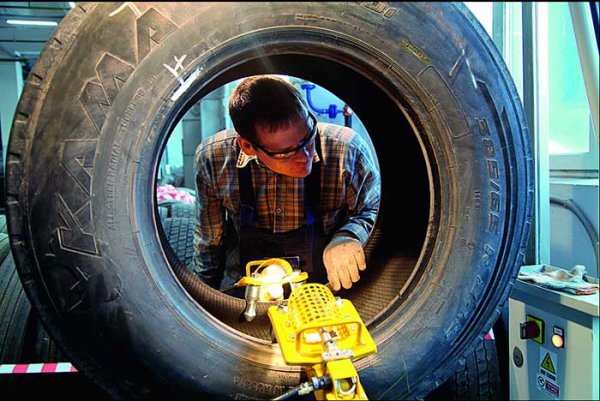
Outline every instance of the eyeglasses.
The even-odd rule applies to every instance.
[[[317,121],[313,114],[309,112],[308,114],[312,122],[312,128],[303,139],[299,142],[298,146],[290,150],[282,152],[273,152],[266,149],[261,145],[255,142],[251,142],[253,146],[257,147],[270,157],[277,160],[287,160],[292,158],[312,144],[318,132],[317,127]]]

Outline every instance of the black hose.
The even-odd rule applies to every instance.
[[[272,401],[278,401],[290,399],[298,395],[300,390],[301,390],[301,386],[296,386],[285,393],[277,397],[272,399]]]
[[[572,212],[577,217],[584,227],[593,245],[594,254],[596,259],[596,266],[599,262],[598,253],[598,248],[599,244],[598,239],[598,234],[595,230],[593,225],[588,218],[578,206],[570,199],[564,199],[554,196],[550,196],[550,203],[552,203],[563,207]]]
[[[327,376],[319,376],[317,377],[313,377],[308,381],[301,384],[289,390],[285,393],[277,397],[272,399],[272,401],[277,401],[286,400],[294,397],[300,395],[305,395],[324,388],[330,386],[332,383],[331,378]]]

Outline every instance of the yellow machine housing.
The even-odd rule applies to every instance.
[[[306,365],[308,376],[329,376],[333,384],[331,391],[321,390],[314,392],[318,399],[367,399],[352,361],[377,352],[376,344],[367,330],[358,313],[350,301],[334,297],[329,288],[324,285],[315,283],[308,283],[299,286],[292,291],[286,305],[271,306],[267,311],[284,358],[288,365]]]

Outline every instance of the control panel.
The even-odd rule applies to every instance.
[[[598,293],[591,295],[575,295],[543,288],[517,279],[509,300],[509,349],[510,399],[525,400],[599,399],[599,328],[598,323],[599,310]]]

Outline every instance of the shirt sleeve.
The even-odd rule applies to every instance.
[[[194,239],[194,259],[192,271],[203,281],[214,288],[219,288],[225,269],[225,253],[223,243],[223,239],[225,228],[225,210],[221,201],[217,196],[215,185],[209,173],[213,170],[205,148],[201,144],[196,152],[195,159],[196,183],[196,192],[197,196],[196,203]]]
[[[336,232],[340,233],[344,231],[350,233],[358,239],[361,243],[364,246],[374,225],[378,210],[380,201],[380,176],[378,167],[370,148],[360,136],[356,134],[349,146],[345,162],[346,168],[349,173],[349,182],[346,188],[346,202],[348,209],[348,215],[346,221]]]

